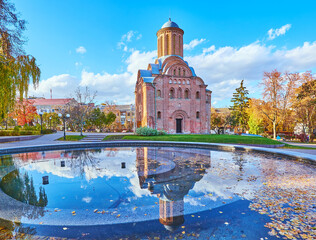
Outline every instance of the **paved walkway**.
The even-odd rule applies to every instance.
[[[316,150],[316,143],[311,144],[305,143],[301,143],[289,142],[285,142],[285,143],[296,146],[308,147],[315,148]]]
[[[56,133],[44,135],[32,140],[13,142],[4,143],[0,143],[0,149],[4,148],[13,147],[17,147],[36,146],[54,144],[63,144],[66,142],[62,141],[57,141],[58,138],[63,137],[63,132],[61,131]],[[287,151],[291,152],[304,153],[315,155],[316,155],[316,145],[314,146],[310,146],[313,144],[308,144],[308,147],[315,147],[315,150],[311,149],[282,149],[282,151]],[[122,134],[126,135],[126,133],[84,133],[84,135],[102,135],[103,137],[109,134],[114,135],[120,135]],[[65,134],[70,135],[80,135],[80,133],[78,132],[68,132]],[[288,143],[290,144],[300,146],[306,145],[307,144],[294,143],[296,144]]]

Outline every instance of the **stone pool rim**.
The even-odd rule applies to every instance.
[[[29,152],[46,151],[62,150],[71,149],[86,149],[99,148],[122,147],[163,147],[194,148],[214,150],[225,151],[231,152],[237,150],[249,152],[257,152],[266,153],[270,154],[295,158],[295,159],[313,164],[316,164],[316,155],[306,153],[287,151],[283,149],[270,148],[266,147],[251,146],[235,144],[212,143],[196,142],[188,142],[166,141],[107,141],[105,142],[84,142],[58,143],[38,145],[34,145],[17,147],[8,147],[0,149],[0,155],[23,153]]]

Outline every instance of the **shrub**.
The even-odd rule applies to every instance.
[[[15,132],[19,132],[20,131],[20,127],[19,126],[15,126],[13,130]]]
[[[155,129],[153,129],[149,127],[143,127],[136,129],[136,135],[145,136],[156,136],[158,135],[158,131]]]
[[[164,130],[158,130],[158,135],[166,135],[168,133]]]
[[[41,133],[38,131],[25,130],[21,130],[23,131],[20,131],[20,135],[38,135]]]
[[[42,132],[42,134],[52,134],[54,131],[50,129],[43,129]]]

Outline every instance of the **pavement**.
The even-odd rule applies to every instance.
[[[59,132],[52,134],[43,135],[35,139],[23,141],[12,142],[4,143],[0,143],[0,149],[22,147],[34,146],[53,145],[57,145],[69,143],[80,143],[78,142],[70,142],[58,141],[57,139],[62,137],[64,132],[60,131]],[[291,155],[293,155],[293,153],[297,153],[298,157],[301,154],[310,154],[315,156],[316,154],[316,144],[293,143],[288,142],[290,143],[289,144],[300,146],[306,146],[315,148],[315,150],[311,149],[276,149],[277,151],[285,153],[287,152]],[[122,134],[126,135],[127,133],[84,133],[85,136],[89,135],[92,139],[94,135],[95,136],[100,136],[104,137],[109,134],[114,135],[122,135]],[[80,135],[80,133],[78,132],[66,132],[67,135]],[[255,147],[252,149],[266,149],[268,152],[267,148],[261,147]],[[217,144],[220,145],[228,145],[233,146],[233,144]],[[269,150],[271,152],[275,152],[270,149]],[[83,143],[86,141],[80,141]]]
[[[310,143],[303,143],[289,142],[285,142],[285,143],[296,146],[306,147],[315,148],[316,151],[316,143],[308,144]]]

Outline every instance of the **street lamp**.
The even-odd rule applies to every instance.
[[[40,115],[41,123],[41,135],[42,133],[42,125],[43,119],[42,121],[43,112],[42,111],[38,111],[39,117]]]
[[[50,130],[51,128],[51,122],[52,116],[49,117],[50,125]]]
[[[64,130],[64,140],[66,140],[66,131],[65,130],[66,126],[65,122],[66,124],[66,118],[69,118],[71,116],[68,114],[63,114],[59,113],[58,115],[60,118],[61,116],[63,120]]]

